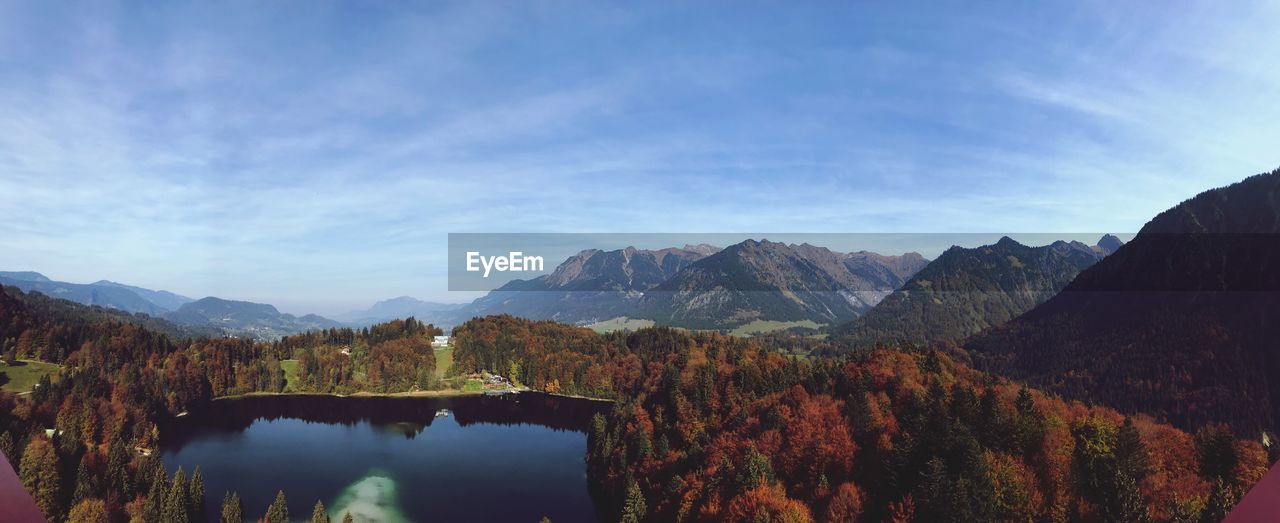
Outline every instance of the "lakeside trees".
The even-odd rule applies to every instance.
[[[273,344],[273,353],[283,353],[298,360],[296,391],[348,393],[358,390],[381,392],[396,392],[437,388],[435,354],[430,342],[431,337],[443,334],[443,330],[410,317],[404,320],[394,320],[363,329],[334,329],[286,337]]]

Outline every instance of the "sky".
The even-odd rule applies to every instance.
[[[271,303],[288,312],[340,313],[403,294],[436,301],[463,301],[475,295],[447,292],[445,256],[449,232],[733,232],[770,233],[1135,232],[1153,215],[1199,192],[1280,166],[1280,4],[1273,2],[1072,2],[464,2],[0,2],[0,270],[35,270],[64,282],[111,280],[198,297],[208,295]]]

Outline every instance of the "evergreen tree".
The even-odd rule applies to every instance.
[[[133,490],[128,464],[130,457],[121,436],[117,434],[111,441],[109,446],[107,464],[107,485],[116,492],[127,493]]]
[[[775,478],[771,463],[768,458],[756,450],[754,446],[748,448],[741,468],[741,472],[738,479],[739,489],[743,491],[751,490],[763,484],[772,484]]]
[[[644,519],[647,510],[645,498],[637,482],[633,480],[628,484],[625,502],[620,519],[620,523],[638,523]]]
[[[953,517],[957,516],[959,511],[955,503],[956,492],[942,459],[934,457],[927,464],[922,474],[919,484],[915,490],[916,516],[920,521],[951,521]]]
[[[283,490],[277,492],[277,496],[268,508],[264,519],[266,523],[288,523],[289,519],[289,515],[287,503]]]
[[[243,507],[237,493],[230,492],[224,495],[221,511],[221,523],[243,523]]]
[[[188,507],[189,499],[186,475],[181,467],[175,473],[164,499],[163,510],[163,520],[169,523],[188,523]]]
[[[343,519],[342,518],[342,523],[354,523],[354,521],[352,516],[348,511],[346,514],[345,512]]]
[[[188,490],[188,500],[187,504],[188,510],[189,520],[195,523],[205,523],[207,519],[205,498],[206,492],[203,477],[198,465],[193,472]]]
[[[98,497],[99,490],[98,485],[98,478],[93,473],[88,462],[91,459],[92,453],[86,453],[81,459],[77,470],[75,488],[73,495],[72,502],[73,507],[86,499]]]
[[[1234,444],[1234,439],[1229,430],[1223,426],[1204,427],[1199,431],[1196,437],[1197,452],[1200,463],[1200,474],[1211,481],[1219,479],[1230,481],[1238,460]]]
[[[153,473],[151,483],[143,510],[144,521],[162,521],[168,489],[167,479],[162,470],[158,473]]]
[[[1240,496],[1239,492],[1221,478],[1214,478],[1213,487],[1201,517],[1201,523],[1211,523],[1223,521],[1238,501]]]
[[[1142,495],[1139,483],[1126,472],[1121,470],[1116,473],[1114,484],[1113,502],[1103,508],[1103,516],[1105,520],[1136,523],[1143,523],[1150,520],[1148,505]]]
[[[330,519],[322,502],[318,500],[313,509],[311,517],[311,523],[330,523]]]
[[[20,478],[23,485],[46,517],[51,520],[60,520],[64,509],[61,504],[61,479],[58,459],[53,445],[48,439],[41,437],[34,437],[28,444],[23,454],[20,465]]]
[[[1139,483],[1147,476],[1150,467],[1148,453],[1145,445],[1142,441],[1139,433],[1133,423],[1131,418],[1126,417],[1117,434],[1115,452],[1117,469],[1126,474],[1135,482]]]

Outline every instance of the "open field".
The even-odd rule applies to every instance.
[[[293,384],[298,381],[297,370],[298,364],[298,360],[294,359],[289,359],[285,360],[281,360],[280,365],[285,375],[286,381],[285,392],[291,392],[295,391]]]
[[[437,379],[443,379],[452,366],[453,360],[453,348],[451,345],[444,348],[434,350],[435,360],[436,365],[435,370],[435,375]]]
[[[735,336],[745,337],[797,327],[820,329],[823,325],[810,320],[795,321],[787,322],[768,320],[756,320],[751,322],[737,327],[732,330],[728,333]]]
[[[623,316],[604,321],[591,324],[587,327],[599,333],[603,333],[621,330],[637,330],[643,328],[655,326],[654,320],[640,319],[634,319]]]
[[[29,360],[19,360],[19,365],[11,366],[0,362],[0,372],[4,373],[7,380],[0,389],[7,392],[30,392],[43,375],[55,375],[61,367],[55,364]]]

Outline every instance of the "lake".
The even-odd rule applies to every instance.
[[[556,523],[597,520],[586,478],[586,435],[592,415],[609,409],[609,403],[528,393],[500,397],[396,398],[309,396],[265,396],[219,400],[163,426],[160,449],[170,474],[181,466],[189,476],[198,464],[204,476],[210,520],[216,522],[225,491],[236,491],[244,504],[246,519],[261,517],[279,489],[285,491],[292,520],[309,518],[316,500],[322,500],[336,523],[347,510],[360,520],[397,521],[537,521],[544,516]]]

